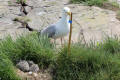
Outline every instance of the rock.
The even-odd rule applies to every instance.
[[[27,6],[25,8],[26,12],[30,13],[29,12],[33,9],[31,7]]]
[[[27,61],[23,60],[19,62],[16,66],[21,70],[25,72],[27,71],[31,71],[27,74],[34,74],[31,72],[33,72],[37,73],[39,70],[39,66],[32,61]]]
[[[29,66],[31,66],[35,63],[33,61],[28,61]]]
[[[30,66],[30,71],[34,72],[38,72],[39,70],[39,66],[36,64],[34,64]]]
[[[37,73],[33,73],[33,76],[36,77],[39,75]]]
[[[16,66],[21,70],[25,72],[28,71],[29,71],[29,65],[27,61],[23,60],[24,61],[20,61],[19,64],[18,62]]]

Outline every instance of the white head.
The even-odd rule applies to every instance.
[[[70,16],[71,14],[70,8],[68,7],[64,7],[63,10],[63,14],[67,16]]]

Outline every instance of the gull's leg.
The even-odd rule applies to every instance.
[[[53,44],[55,48],[57,44],[56,43],[56,39],[53,39]]]
[[[62,47],[64,47],[63,38],[64,40],[63,36],[61,39],[61,43]]]
[[[55,45],[56,45],[56,39],[51,39],[50,42]]]

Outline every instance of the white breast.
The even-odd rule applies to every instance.
[[[56,28],[56,32],[54,38],[58,38],[63,37],[69,34],[70,28],[70,24],[68,23],[64,24],[59,24]]]

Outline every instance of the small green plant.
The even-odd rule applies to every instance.
[[[111,38],[112,37],[107,37],[103,42],[102,44],[101,42],[100,48],[106,51],[106,52],[113,53],[113,54],[116,53],[120,52],[120,42],[118,38],[117,37]]]
[[[116,17],[119,21],[120,19],[120,9],[117,13]]]
[[[118,3],[116,2],[111,2],[110,4],[115,7],[120,8]]]
[[[109,0],[71,0],[72,3],[83,3],[90,6],[94,5],[97,6],[102,6],[104,2],[107,2]]]
[[[15,17],[17,18],[13,19],[13,21],[18,21],[18,22],[22,21],[22,22],[26,23],[31,21],[32,20],[27,17]]]
[[[21,3],[26,3],[26,0],[16,0],[16,2],[20,4]]]
[[[8,1],[8,5],[11,5],[13,3],[10,1]]]

